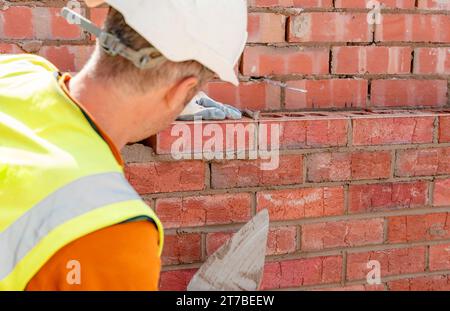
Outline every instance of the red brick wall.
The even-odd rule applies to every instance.
[[[263,288],[268,289],[279,288],[373,290],[397,289],[450,290],[450,224],[448,216],[450,207],[450,110],[405,112],[392,110],[373,112],[351,112],[315,113],[265,115],[258,121],[245,120],[256,125],[255,133],[262,124],[277,124],[281,127],[280,166],[273,171],[261,171],[259,165],[262,160],[192,161],[173,161],[170,156],[170,146],[174,139],[170,134],[173,127],[161,133],[152,142],[154,153],[148,146],[136,145],[127,147],[124,154],[127,161],[127,177],[161,218],[167,230],[167,239],[163,259],[165,266],[161,285],[162,289],[184,289],[189,279],[203,261],[259,210],[268,208],[271,221]],[[378,260],[381,266],[382,284],[369,286],[366,281],[369,260]],[[191,151],[197,152],[201,150],[198,146]]]
[[[241,84],[239,88],[218,81],[211,83],[207,89],[215,97],[239,107],[260,110],[291,110],[343,108],[356,109],[382,107],[441,107],[450,105],[448,94],[450,63],[450,2],[445,0],[382,0],[381,23],[372,25],[367,22],[366,0],[250,0],[249,29],[249,42],[240,63]],[[59,7],[67,1],[8,1],[0,0],[0,52],[35,51],[53,61],[63,70],[77,71],[83,66],[92,49],[93,39],[75,27],[67,24],[58,14]],[[297,93],[263,82],[248,81],[250,77],[270,77],[276,80],[284,81],[293,86],[308,89],[308,94]],[[106,11],[103,7],[83,11],[100,25]]]
[[[383,1],[381,24],[368,25],[366,0],[250,0],[249,41],[239,65],[241,86],[237,88],[218,81],[211,82],[206,88],[212,96],[241,108],[270,111],[322,110],[315,113],[265,115],[261,121],[245,120],[240,123],[255,125],[251,135],[259,136],[257,130],[264,124],[277,124],[281,127],[280,164],[275,171],[260,171],[259,160],[209,161],[205,159],[174,161],[169,154],[173,138],[168,129],[146,144],[130,146],[124,152],[127,163],[127,177],[152,208],[156,209],[167,229],[166,247],[163,255],[164,269],[161,282],[161,289],[184,289],[192,275],[205,259],[259,210],[268,208],[271,218],[271,229],[267,249],[268,253],[263,288],[378,290],[450,289],[450,224],[447,216],[450,211],[450,105],[448,93],[450,77],[450,2],[425,0]],[[63,70],[77,72],[92,52],[93,38],[64,22],[57,14],[64,1],[0,1],[0,53],[35,52],[47,57]],[[366,281],[369,260],[378,260],[381,266],[382,284],[369,286]],[[251,77],[266,77],[308,90],[307,94],[297,93],[266,82],[249,81]],[[105,12],[104,7],[84,12],[100,24]],[[415,108],[415,112],[394,111],[400,107]],[[384,111],[364,112],[368,108],[390,108]],[[221,151],[231,147],[224,141]],[[343,110],[362,110],[353,114]]]

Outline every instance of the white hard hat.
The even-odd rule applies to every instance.
[[[106,2],[120,12],[124,16],[126,23],[142,36],[169,60],[176,62],[195,60],[202,64],[214,72],[223,80],[235,85],[239,84],[234,68],[242,53],[247,39],[247,7],[246,0],[106,0]]]

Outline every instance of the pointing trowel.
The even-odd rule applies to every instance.
[[[262,279],[269,226],[269,216],[267,210],[263,210],[256,215],[251,221],[246,224],[225,244],[207,259],[194,276],[187,287],[188,291],[253,291],[258,289]]]

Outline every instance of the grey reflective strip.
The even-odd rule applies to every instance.
[[[46,236],[54,229],[68,221],[82,215],[101,207],[111,204],[130,200],[141,199],[136,192],[129,184],[123,174],[114,172],[89,176],[81,178],[57,190],[29,210],[2,232],[0,234],[0,281],[12,272],[15,266]]]

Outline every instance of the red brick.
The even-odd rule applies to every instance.
[[[450,268],[450,244],[446,243],[448,244],[431,245],[429,251],[429,266],[431,271],[442,270],[449,270]]]
[[[324,288],[316,290],[317,291],[384,291],[386,287],[382,284],[376,284],[372,285],[366,284],[361,284],[359,285],[350,285],[339,287]]]
[[[346,247],[352,247],[364,245],[379,244],[383,242],[383,228],[384,220],[381,218],[372,218],[374,219],[354,220],[306,224],[302,225],[301,244],[301,249],[304,251],[319,250],[331,248]]]
[[[449,2],[434,0],[418,0],[418,8],[420,9],[439,10],[450,10],[450,4]]]
[[[197,161],[186,161],[182,162],[163,162],[141,163],[129,164],[126,168],[126,174],[127,178],[133,187],[141,194],[154,193],[199,190],[203,190],[205,187],[205,168],[204,163]]]
[[[183,155],[189,155],[188,158],[195,154],[200,154],[206,159],[218,159],[219,156],[223,158],[223,152],[237,153],[245,151],[257,149],[257,123],[251,119],[245,118],[239,121],[226,120],[224,121],[202,121],[201,123],[187,122],[175,122],[164,130],[160,132],[149,140],[150,145],[157,154],[162,155],[171,154],[174,159],[183,159]]]
[[[185,270],[180,270],[162,271],[160,279],[160,291],[186,291],[187,286],[194,275],[198,269],[183,269]]]
[[[366,179],[385,178],[389,177],[390,173],[391,161],[392,161],[390,152],[356,152],[351,154],[351,173],[352,179]]]
[[[409,117],[365,118],[357,118],[353,120],[353,145],[376,145],[399,144],[410,144],[433,143],[433,138],[434,124],[435,118],[431,116],[429,117]]]
[[[26,37],[29,38],[33,38],[45,40],[53,40],[57,39],[66,40],[77,40],[84,38],[81,28],[74,24],[69,24],[60,14],[61,8],[51,7],[52,8],[44,7],[37,7],[32,9],[33,35]],[[81,9],[81,14],[85,14],[84,9]]]
[[[450,179],[445,179],[441,180],[436,180],[435,182],[433,200],[433,205],[436,206],[450,206]]]
[[[273,170],[261,170],[261,163],[266,160],[260,160],[246,161],[240,160],[212,163],[211,170],[211,184],[212,188],[234,188],[260,186],[298,184],[303,182],[303,157],[300,155],[287,155],[279,157],[279,166]]]
[[[0,38],[11,39],[19,39],[32,38],[34,35],[32,12],[32,8],[21,6],[13,6],[4,10],[5,11],[0,10],[0,32],[3,27],[3,30],[0,34]]]
[[[398,280],[394,280],[387,283],[389,290],[394,291],[450,291],[450,275],[439,275],[437,276],[428,276],[412,278]]]
[[[234,106],[242,109],[246,108],[254,110],[278,110],[281,106],[281,91],[280,87],[266,83],[252,82],[246,82],[240,83],[239,87],[236,87],[229,83],[221,82],[210,82],[206,88],[207,93],[214,99]]]
[[[416,48],[414,51],[414,74],[450,74],[450,48],[443,47],[437,48],[432,48],[425,47],[421,48]]]
[[[349,185],[349,213],[359,213],[374,212],[388,210],[421,207],[427,204],[428,196],[428,186],[426,182],[418,181],[417,182],[399,183],[374,184],[364,185]]]
[[[431,176],[445,174],[450,174],[450,147],[445,148],[415,149],[401,150],[397,151],[396,172],[395,171],[396,176],[406,177],[419,176]]]
[[[296,137],[292,134],[298,134],[299,129],[301,133],[302,128],[298,122],[284,122],[281,127],[282,131],[280,146],[287,149],[296,148],[311,147],[313,148],[326,147],[345,146],[347,143],[348,123],[346,119],[326,119],[322,120],[308,120],[304,122],[304,127],[306,141],[302,143],[300,135]]]
[[[418,215],[400,216],[390,217],[388,220],[388,242],[393,243],[397,243],[421,241],[440,240],[450,238],[450,223],[448,220],[448,213],[433,213],[435,214]]]
[[[158,199],[156,202],[156,212],[166,228],[193,227],[208,225],[240,223],[248,221],[251,216],[251,195],[247,193],[242,193],[238,194],[200,195],[191,197],[179,198],[170,198]]]
[[[262,146],[272,146],[272,130],[277,129],[280,133],[278,142],[276,142],[280,149],[298,149],[347,146],[348,121],[346,117],[321,118],[311,117],[306,117],[301,114],[288,115],[284,118],[273,118],[268,114],[261,117],[260,122],[260,129],[259,133],[260,143],[260,149],[266,149]]]
[[[99,27],[102,27],[105,21],[108,14],[109,8],[91,8],[90,11],[90,20]]]
[[[414,9],[415,5],[415,1],[413,0],[406,0],[402,1],[392,0],[379,0],[381,1],[376,1],[380,3],[381,8],[393,8],[410,9]],[[336,8],[368,8],[367,3],[368,5],[368,0],[336,0],[335,5]]]
[[[368,273],[373,270],[373,267],[368,268],[367,264],[372,260],[376,260],[380,262],[381,274],[382,277],[405,274],[424,272],[425,270],[425,247],[415,247],[411,248],[391,249],[384,250],[353,253],[349,253],[347,256],[347,280],[359,280],[366,279]]]
[[[65,18],[60,15],[61,8],[49,8],[50,13],[51,17],[50,24],[51,29],[52,39],[65,39],[69,40],[74,39],[82,39],[82,32],[81,28],[77,25],[68,23]]]
[[[44,46],[40,51],[40,55],[46,58],[50,61],[59,69],[63,71],[68,71],[75,72],[75,55],[70,51],[68,46]]]
[[[329,256],[327,257],[319,257],[285,261],[267,263],[264,270],[264,275],[262,285],[262,289],[268,289],[287,288],[331,283],[335,283],[341,281],[342,257],[340,256]]]
[[[332,48],[332,72],[338,74],[409,74],[411,65],[412,54],[412,49],[409,47],[394,47],[372,46],[341,46]]]
[[[450,29],[450,15],[414,14],[383,14],[381,25],[376,25],[375,30],[375,40],[387,42],[392,41],[421,42],[450,42],[450,32],[447,30]]]
[[[391,152],[379,151],[381,152],[365,152],[343,153],[321,153],[313,154],[308,157],[307,164],[308,169],[307,171],[308,181],[314,182],[337,181],[351,180],[378,179],[387,178],[390,176],[391,158]]]
[[[60,71],[76,72],[80,71],[89,59],[94,49],[94,46],[44,46],[39,52],[39,54],[47,59],[55,65]]]
[[[248,42],[253,43],[261,43],[284,42],[285,40],[285,34],[286,16],[280,14],[268,13],[250,13],[248,17],[248,31],[249,33]]]
[[[279,227],[270,229],[267,244],[268,244],[267,255],[275,255],[291,253],[296,250],[297,238],[297,227]]]
[[[327,12],[311,12],[307,13],[303,13],[297,16],[290,17],[288,38],[289,42],[368,42],[372,41],[372,26],[368,24],[366,19],[367,13],[361,13]]]
[[[368,91],[368,84],[367,80],[359,79],[327,79],[323,80],[307,80],[289,81],[287,86],[307,90],[307,93],[303,93],[287,89],[286,90],[286,109],[296,109],[315,108],[313,109],[331,108],[366,107],[366,103]]]
[[[342,187],[310,188],[292,189],[257,192],[257,210],[268,209],[271,221],[286,220],[293,220],[314,217],[322,217],[340,215],[344,214],[344,191]]]
[[[294,7],[307,8],[318,7],[323,8],[328,7],[328,8],[332,7],[332,0],[248,0],[249,6],[256,7],[273,7],[277,6],[286,7]]]
[[[351,178],[351,154],[347,153],[318,153],[310,155],[307,161],[307,176],[308,181],[316,182],[350,180]]]
[[[295,227],[279,227],[275,228],[271,228],[269,232],[267,244],[267,255],[277,255],[291,253],[296,250],[297,228]],[[206,250],[208,256],[213,253],[217,250],[224,244],[232,237],[233,233],[229,232],[219,232],[215,233],[209,233],[206,238]]]
[[[446,105],[447,101],[447,81],[445,80],[372,80],[371,95],[371,102],[373,106],[381,107],[404,106],[433,106],[437,107]]]
[[[162,263],[165,265],[169,265],[189,263],[197,262],[201,260],[201,234],[180,234],[178,235],[166,235],[164,241],[164,250],[162,256]]]
[[[324,147],[346,146],[347,142],[348,123],[346,119],[326,119],[324,120],[308,120],[304,122],[304,127],[303,127],[300,126],[299,122],[284,122],[281,127],[282,131],[280,146],[287,149],[309,147],[315,148]],[[302,137],[293,134],[300,134],[302,128],[304,128],[305,133],[306,142],[301,142]]]
[[[450,116],[443,116],[439,118],[439,142],[442,143],[450,142]]]
[[[23,51],[15,44],[0,43],[0,54],[14,54],[23,53]]]
[[[245,49],[243,56],[243,74],[250,76],[264,76],[277,75],[300,74],[327,74],[329,71],[329,52],[327,48],[308,48],[290,47],[282,48],[267,46],[250,46]]]

